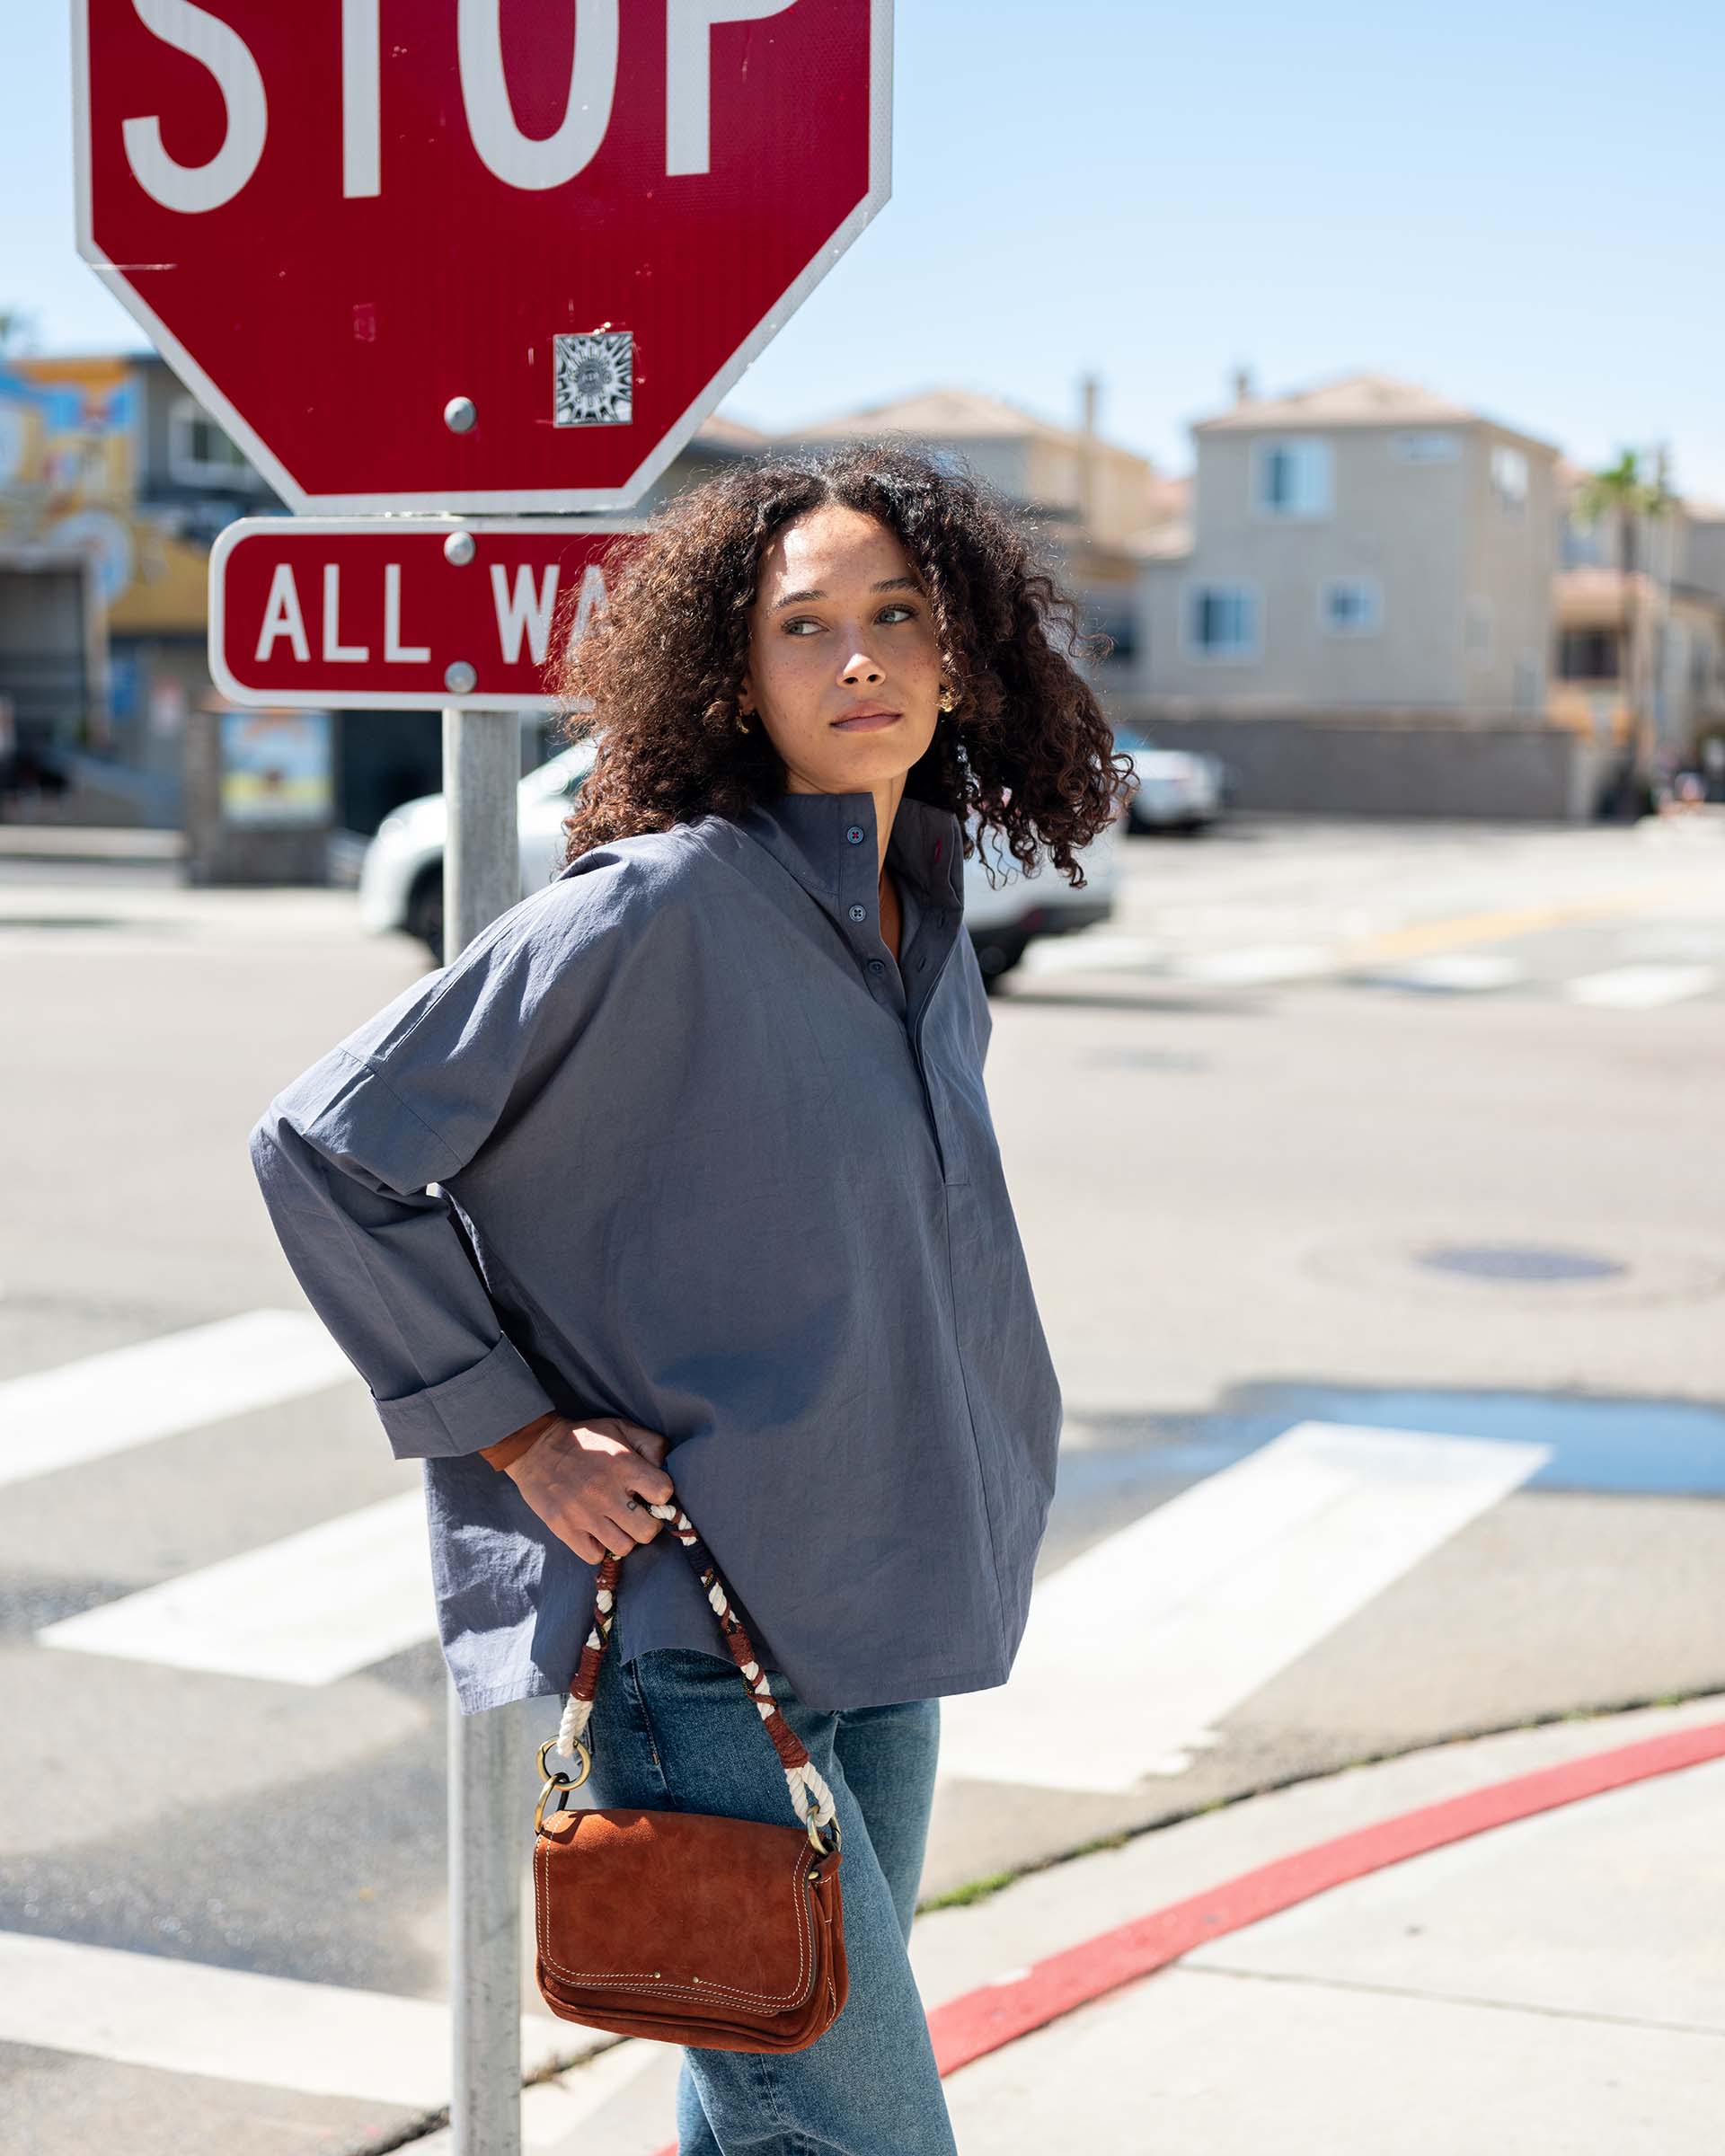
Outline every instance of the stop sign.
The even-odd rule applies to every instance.
[[[889,195],[891,0],[75,0],[80,251],[286,499],[302,511],[614,509],[636,500]]]

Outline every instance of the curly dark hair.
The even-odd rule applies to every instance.
[[[948,469],[898,438],[744,460],[670,498],[635,535],[605,551],[606,605],[572,641],[573,595],[565,596],[553,649],[566,654],[551,675],[570,742],[601,729],[594,765],[564,823],[565,862],[594,846],[711,813],[735,815],[783,790],[785,767],[762,727],[736,726],[761,557],[777,533],[807,512],[831,502],[872,516],[894,533],[924,581],[954,708],[905,780],[907,793],[999,832],[1011,856],[1029,870],[1041,848],[1075,888],[1086,882],[1075,855],[1110,819],[1129,788],[1132,768],[1070,652],[1113,648],[1104,635],[1084,636],[1075,604],[1058,586],[1023,512],[968,469]]]

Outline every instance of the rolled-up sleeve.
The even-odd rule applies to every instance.
[[[474,1454],[558,1409],[502,1324],[442,1182],[456,1178],[493,1130],[531,1099],[549,1060],[565,1052],[617,956],[614,896],[593,883],[584,915],[558,916],[547,894],[503,915],[439,972],[418,982],[279,1091],[249,1133],[249,1153],[278,1241],[310,1304],[367,1384],[394,1453],[400,1458]]]

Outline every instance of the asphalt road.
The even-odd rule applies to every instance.
[[[998,996],[988,1081],[1012,1188],[1067,1402],[1059,1486],[1026,1648],[1011,1686],[944,1704],[945,1749],[926,1896],[1273,1783],[1446,1736],[1725,1686],[1725,1209],[1716,1076],[1725,1039],[1725,826],[1712,816],[1623,830],[1241,821],[1196,842],[1132,839],[1114,920],[1031,956]],[[358,1380],[227,1321],[304,1310],[256,1197],[243,1138],[271,1091],[421,969],[412,945],[358,936],[347,892],[183,892],[168,870],[0,864],[0,964],[9,1029],[0,1082],[11,1144],[0,1244],[0,1706],[10,1738],[0,1790],[0,2140],[58,2156],[124,2144],[129,2153],[392,2147],[422,2109],[416,2081],[298,2045],[294,2071],[252,2065],[241,2038],[295,2001],[445,1998],[444,1673],[408,1577],[389,1609],[356,1617],[336,1674],[306,1661],[197,1667],[199,1596],[271,1596],[400,1541],[418,1473],[391,1459]],[[124,2002],[170,1963],[199,2001],[164,2033]]]

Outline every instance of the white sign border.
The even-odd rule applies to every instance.
[[[557,711],[562,700],[550,694],[501,699],[495,694],[460,695],[446,690],[332,692],[327,685],[316,690],[261,691],[241,684],[227,668],[221,647],[225,631],[225,575],[230,555],[247,540],[264,537],[273,544],[330,535],[427,539],[466,530],[481,540],[488,534],[605,537],[648,529],[646,518],[579,519],[574,517],[492,518],[358,517],[347,518],[275,516],[236,519],[220,530],[210,552],[208,614],[208,661],[213,685],[228,704],[253,710],[390,711],[497,710]]]
[[[279,494],[296,513],[357,516],[396,510],[462,515],[549,510],[598,511],[628,509],[637,502],[891,197],[893,0],[870,0],[870,185],[863,199],[676,421],[657,447],[618,488],[493,490],[361,494],[314,494],[300,485],[117,268],[102,254],[93,239],[90,164],[89,0],[72,0],[75,214],[77,252],[141,327],[182,382],[215,416]]]

